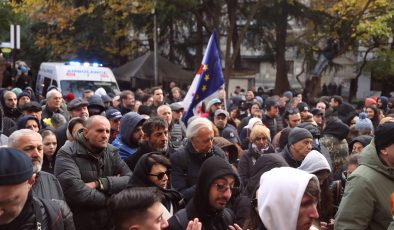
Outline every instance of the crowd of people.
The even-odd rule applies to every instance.
[[[367,97],[362,106],[356,107],[346,102],[338,95],[326,96],[308,101],[299,94],[287,91],[280,95],[268,95],[260,90],[243,90],[238,86],[228,99],[223,90],[203,104],[200,112],[186,121],[181,120],[185,109],[182,102],[185,92],[173,82],[167,91],[159,87],[143,90],[124,90],[118,95],[108,95],[102,90],[85,90],[80,99],[70,94],[63,95],[57,87],[50,87],[45,95],[36,95],[30,87],[1,90],[0,165],[0,229],[75,229],[79,230],[102,229],[183,229],[193,230],[290,229],[298,230],[319,229],[394,229],[394,98],[380,97]]]

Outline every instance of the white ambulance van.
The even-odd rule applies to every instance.
[[[37,95],[45,96],[49,87],[51,86],[55,86],[60,89],[62,94],[65,95],[72,92],[77,99],[82,96],[83,91],[89,89],[95,91],[99,88],[104,88],[107,93],[119,94],[119,88],[116,80],[111,70],[108,68],[96,63],[64,62],[66,63],[46,62],[41,64],[36,80],[36,86],[35,90]]]

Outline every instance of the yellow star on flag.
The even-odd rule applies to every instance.
[[[205,91],[207,88],[206,84],[205,86],[204,84],[201,89],[203,91]]]
[[[206,71],[208,70],[208,65],[204,65],[203,70]]]
[[[205,74],[204,80],[207,81],[210,79],[208,73],[206,76]]]

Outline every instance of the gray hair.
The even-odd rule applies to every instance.
[[[55,129],[67,123],[67,121],[65,117],[61,114],[60,113],[56,113],[54,114],[53,115],[51,119],[52,123],[52,124]]]
[[[20,140],[22,136],[29,136],[34,135],[39,136],[42,141],[42,138],[40,134],[30,129],[21,129],[15,131],[9,136],[8,141],[8,145],[9,147],[18,148],[19,144],[19,140]]]
[[[160,114],[160,112],[163,108],[167,108],[171,111],[172,111],[170,106],[165,104],[160,106],[157,108],[157,114]]]
[[[17,94],[12,91],[7,90],[7,91],[4,92],[3,97],[5,100],[7,95],[12,93],[13,94],[16,96],[16,95]]]
[[[199,118],[195,118],[188,126],[186,132],[186,136],[189,140],[196,136],[199,131],[203,128],[207,128],[211,131],[213,131],[213,126],[212,122],[205,118],[197,117]]]
[[[55,93],[56,95],[56,92],[62,94],[56,89],[52,89],[46,93],[46,99],[48,99],[54,96]]]

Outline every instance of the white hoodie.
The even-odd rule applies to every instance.
[[[275,168],[263,174],[260,179],[260,187],[257,194],[259,215],[265,227],[269,230],[296,230],[299,212],[302,199],[306,188],[311,178],[314,178],[318,184],[318,177],[298,169],[287,167],[282,167],[280,168]]]

